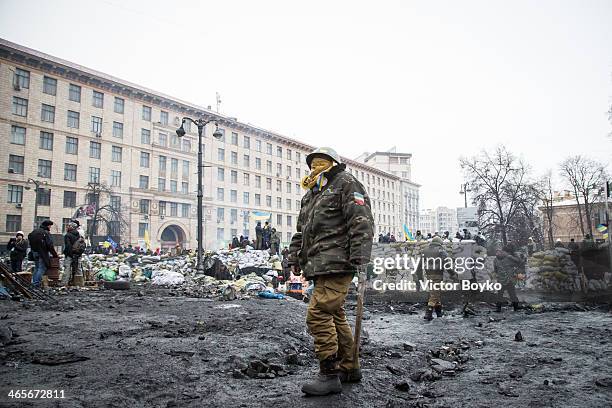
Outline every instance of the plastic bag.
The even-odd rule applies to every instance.
[[[103,268],[96,274],[96,278],[99,279],[106,281],[115,281],[116,279],[116,273],[112,270],[109,268]]]

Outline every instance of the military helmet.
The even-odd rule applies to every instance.
[[[443,243],[443,242],[442,238],[438,236],[434,236],[432,240],[431,239],[431,244],[433,245],[437,245],[441,246]]]
[[[306,161],[310,169],[312,160],[317,156],[326,156],[338,164],[342,163],[340,157],[334,149],[327,147],[319,147],[312,152],[306,156]]]

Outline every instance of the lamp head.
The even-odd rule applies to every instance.
[[[215,137],[217,139],[221,139],[223,136],[223,134],[219,128],[217,123],[215,123],[216,128],[215,129],[214,134],[213,132],[213,137]]]
[[[180,127],[176,130],[176,133],[178,137],[183,137],[186,133],[184,127],[184,120],[183,120]]]

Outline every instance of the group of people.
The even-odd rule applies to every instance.
[[[280,234],[270,225],[268,221],[265,222],[264,226],[261,225],[261,221],[258,221],[255,228],[256,238],[255,240],[249,240],[249,237],[241,235],[240,237],[234,236],[230,244],[230,249],[237,248],[246,248],[248,245],[257,250],[269,250],[271,254],[279,255],[281,241]]]
[[[413,240],[419,241],[424,240],[430,240],[435,237],[439,237],[445,240],[451,240],[449,231],[445,231],[442,235],[437,231],[433,233],[429,233],[425,235],[419,230],[417,230]],[[378,237],[378,243],[393,243],[398,241],[395,236],[389,232],[385,233],[387,234],[380,233]],[[462,232],[457,231],[454,238],[460,241],[467,240],[475,239],[475,238],[468,229],[463,229]],[[408,237],[406,237],[406,241],[409,241]]]

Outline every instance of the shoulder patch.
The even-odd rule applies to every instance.
[[[354,200],[355,204],[359,205],[363,205],[365,204],[364,197],[361,193],[355,192],[353,193],[354,197]]]

